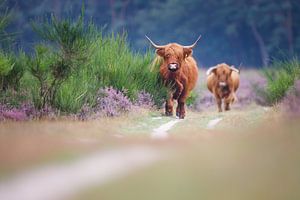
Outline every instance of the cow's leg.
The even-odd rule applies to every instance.
[[[180,108],[178,100],[177,102],[176,115],[178,118],[180,113]]]
[[[173,103],[174,105],[173,101],[173,97],[172,93],[169,93],[169,97],[166,101],[165,108],[165,112],[166,116],[173,116]]]
[[[183,101],[178,100],[178,107],[179,113],[178,111],[178,116],[180,119],[184,119],[186,114],[185,107],[185,102]]]
[[[224,100],[225,107],[225,111],[229,111],[230,109],[230,103],[232,102],[231,98],[228,98]]]
[[[233,93],[231,94],[224,100],[225,106],[225,111],[229,111],[230,110],[230,106],[235,100],[235,94]]]
[[[188,92],[184,90],[178,100],[177,113],[176,112],[177,116],[181,119],[184,119],[186,114],[185,107],[185,103],[189,93]]]
[[[221,112],[222,112],[222,100],[219,96],[215,95],[216,102],[218,106],[218,111]]]
[[[176,82],[175,80],[176,90],[174,94],[173,95],[173,99],[177,100],[181,95],[182,97],[182,93],[184,88],[183,84],[176,80]]]

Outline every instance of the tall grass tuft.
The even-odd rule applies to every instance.
[[[66,111],[77,112],[83,105],[88,104],[92,106],[96,106],[96,101],[95,97],[99,88],[112,87],[120,91],[126,91],[126,94],[133,103],[138,97],[139,92],[143,91],[151,94],[156,105],[160,106],[166,94],[166,89],[164,88],[157,71],[149,69],[152,63],[153,56],[149,53],[143,55],[132,51],[128,45],[125,34],[113,34],[104,36],[101,32],[94,43],[93,52],[90,58],[90,62],[86,67],[82,68],[80,72],[73,75],[59,90],[58,94],[57,104],[62,111]]]
[[[290,88],[290,87],[294,85],[295,81],[296,80],[300,78],[300,63],[298,59],[295,58],[289,61],[280,61],[276,62],[269,68],[263,70],[263,73],[267,80],[267,85],[265,89],[258,90],[259,95],[263,97],[265,100],[266,104],[271,105],[278,103],[284,98],[287,92]]]

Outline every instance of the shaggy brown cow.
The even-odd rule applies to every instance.
[[[213,93],[216,99],[218,106],[219,113],[220,112],[222,112],[222,99],[224,99],[225,109],[225,111],[230,110],[230,106],[233,102],[237,100],[235,93],[237,90],[239,86],[239,73],[240,73],[238,69],[234,68],[234,66],[228,66],[227,64],[223,63],[208,69],[206,73],[208,77],[207,78],[207,86],[209,90]]]
[[[191,91],[195,86],[198,78],[198,69],[197,64],[195,60],[192,56],[193,49],[201,37],[199,36],[195,43],[189,46],[183,46],[176,43],[171,43],[163,46],[157,45],[146,36],[152,45],[156,50],[157,55],[163,58],[163,61],[160,67],[160,75],[163,80],[165,85],[172,89],[169,92],[169,97],[166,101],[165,110],[166,115],[171,116],[173,115],[173,101],[177,100],[178,103],[176,111],[176,115],[182,120],[185,116],[185,102],[189,95]]]

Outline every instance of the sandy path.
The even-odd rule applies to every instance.
[[[103,152],[97,152],[78,160],[62,164],[46,166],[47,167],[36,168],[22,174],[17,175],[6,181],[0,183],[0,199],[11,200],[56,200],[65,199],[79,191],[83,190],[92,186],[104,184],[110,181],[123,177],[136,170],[149,165],[163,158],[165,156],[159,150],[148,146],[135,146],[121,149],[116,149]],[[174,119],[152,130],[151,135],[151,139],[164,139],[168,138],[169,132],[175,125],[184,120]],[[206,127],[208,129],[213,129],[223,118],[217,118],[209,121]]]
[[[166,139],[168,136],[168,132],[173,126],[183,120],[178,119],[175,119],[173,120],[172,120],[164,124],[153,130],[153,132],[151,134],[151,138],[156,139]]]
[[[209,129],[214,129],[217,124],[221,121],[222,121],[223,118],[215,118],[217,119],[210,120],[207,125],[206,128]]]
[[[7,200],[55,200],[64,199],[73,194],[81,190],[97,184],[100,185],[112,180],[122,177],[135,170],[148,165],[162,158],[161,152],[149,147],[141,146],[132,147],[104,152],[98,152],[77,161],[65,164],[51,166],[35,169],[31,171],[17,176],[5,182],[0,182],[0,199]]]

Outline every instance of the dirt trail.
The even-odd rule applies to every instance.
[[[65,164],[55,165],[38,168],[15,177],[10,180],[0,183],[0,199],[7,200],[55,200],[64,199],[76,192],[84,189],[90,186],[103,184],[126,175],[131,172],[143,167],[147,166],[163,157],[163,155],[153,148],[142,146],[132,147],[112,150],[104,152],[95,153],[79,160]]]
[[[40,200],[65,199],[70,195],[95,185],[101,185],[125,176],[130,173],[149,165],[163,158],[165,152],[160,148],[142,144],[138,146],[126,145],[126,148],[107,151],[103,151],[89,154],[84,157],[65,164],[47,165],[44,167],[36,168],[1,182],[0,183],[0,199],[11,200],[17,200],[21,199],[28,200]],[[229,127],[238,128],[237,123],[240,127],[247,126],[252,123],[257,123],[264,115],[267,111],[261,107],[251,107],[246,110],[237,110],[224,113],[220,113],[213,111],[199,112],[201,113],[189,112],[186,119],[182,120],[170,117],[163,117],[157,113],[131,120],[119,126],[123,136],[114,139],[119,140],[123,140],[127,138],[133,138],[137,135],[144,135],[146,140],[153,139],[166,139],[169,137],[177,137],[178,135],[201,134],[220,128]],[[84,141],[89,138],[84,134]],[[68,130],[73,129],[68,125]]]
[[[166,139],[168,136],[168,131],[176,124],[182,121],[183,120],[177,119],[173,119],[175,120],[172,120],[164,124],[153,130],[152,134],[151,132],[151,137],[154,139]]]

